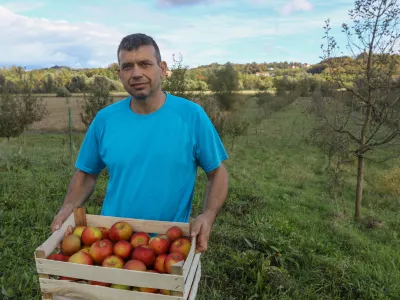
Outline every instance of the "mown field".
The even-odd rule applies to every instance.
[[[363,204],[364,223],[356,225],[353,221],[353,201],[355,193],[355,164],[347,164],[344,170],[343,197],[334,197],[335,184],[326,168],[326,160],[321,151],[303,142],[314,121],[303,112],[310,99],[300,98],[289,106],[271,114],[257,129],[252,124],[247,135],[237,138],[233,148],[229,137],[224,139],[230,158],[226,163],[229,173],[229,197],[214,226],[208,251],[202,256],[203,274],[200,284],[199,299],[330,299],[400,299],[400,242],[399,185],[388,180],[399,173],[400,161],[390,161],[384,164],[367,163]],[[34,249],[49,237],[51,221],[61,205],[70,178],[74,171],[73,165],[76,153],[70,155],[65,134],[42,134],[30,132],[19,138],[0,142],[0,250],[0,299],[39,300],[39,289],[33,257]],[[93,195],[85,206],[89,213],[99,213],[107,181],[106,177],[102,176]],[[203,173],[199,172],[193,209],[194,216],[201,212],[206,179]],[[254,97],[248,96],[247,105],[241,109],[241,115],[252,120],[258,110]],[[77,149],[82,138],[81,134],[74,137]]]

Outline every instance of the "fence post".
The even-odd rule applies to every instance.
[[[69,139],[70,153],[72,153],[72,125],[72,112],[71,108],[67,109],[69,110]]]

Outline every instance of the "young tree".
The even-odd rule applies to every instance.
[[[107,106],[113,102],[113,98],[110,93],[111,85],[110,81],[106,78],[101,76],[96,76],[92,84],[90,85],[88,94],[84,93],[83,101],[78,101],[79,105],[84,111],[80,114],[83,124],[88,128],[96,115],[101,109]]]
[[[349,11],[349,16],[355,23],[351,26],[342,24],[343,31],[347,37],[347,47],[352,53],[356,63],[350,68],[341,68],[341,61],[344,55],[335,59],[335,53],[339,48],[334,38],[330,34],[330,19],[326,21],[325,31],[326,49],[322,44],[323,58],[328,65],[327,80],[331,86],[330,95],[323,97],[317,107],[317,114],[336,132],[347,136],[351,142],[352,153],[356,156],[358,165],[355,204],[355,221],[361,221],[361,207],[366,159],[374,159],[369,155],[379,150],[380,156],[385,159],[389,159],[391,155],[385,156],[387,150],[382,150],[383,147],[393,146],[399,141],[400,99],[399,85],[394,80],[395,73],[398,66],[399,37],[400,5],[399,0],[356,0],[354,9]]]

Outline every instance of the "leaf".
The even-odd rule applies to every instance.
[[[245,238],[244,239],[249,246],[249,247],[253,248],[254,247],[252,243],[248,240]]]

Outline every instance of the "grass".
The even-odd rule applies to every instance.
[[[393,175],[399,167],[399,160],[379,165],[367,164],[363,206],[363,215],[383,221],[382,225],[371,230],[364,224],[355,224],[352,219],[355,193],[355,165],[347,165],[344,173],[343,200],[329,192],[332,185],[331,176],[322,169],[326,162],[324,156],[316,149],[302,142],[312,123],[302,112],[302,105],[308,100],[303,98],[272,114],[261,123],[257,131],[251,126],[247,135],[239,137],[230,151],[230,138],[225,139],[230,157],[226,164],[229,172],[230,186],[229,197],[214,225],[209,250],[202,257],[203,274],[199,292],[200,299],[398,299],[400,292],[400,216],[397,212],[400,202],[396,193],[397,184],[382,185],[382,178],[400,179]],[[0,142],[0,247],[2,251],[0,258],[0,299],[39,299],[39,289],[33,257],[34,249],[50,235],[50,224],[61,204],[70,178],[74,171],[73,164],[76,154],[70,156],[64,135],[28,133],[10,142]],[[93,195],[85,206],[89,213],[100,213],[101,200],[106,188],[106,178],[102,176]],[[205,175],[200,171],[193,206],[193,216],[201,211],[206,180]],[[243,115],[249,118],[258,110],[251,97]],[[78,146],[82,136],[77,135],[75,140]]]

